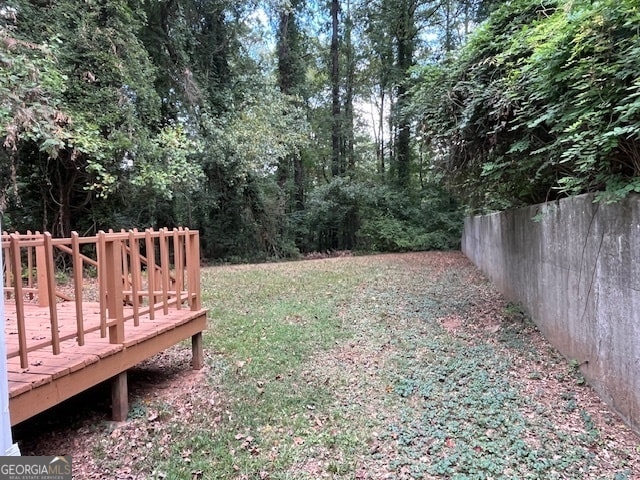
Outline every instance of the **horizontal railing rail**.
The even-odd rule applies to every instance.
[[[200,310],[201,306],[199,240],[199,232],[181,228],[139,231],[101,232],[94,236],[81,237],[75,232],[68,238],[54,238],[48,233],[4,233],[0,236],[4,260],[2,269],[5,302],[15,307],[15,331],[8,333],[17,335],[17,347],[7,348],[7,358],[19,357],[21,369],[29,366],[29,352],[50,346],[54,355],[61,353],[61,343],[73,339],[81,346],[85,344],[85,336],[99,330],[101,338],[108,337],[110,343],[126,343],[125,323],[131,326],[126,329],[138,327],[143,316],[153,320],[157,315],[167,315],[170,309]],[[29,304],[48,310],[50,333],[40,332],[36,338],[26,336],[30,320],[24,311]],[[65,302],[74,304],[76,324],[72,330],[58,328],[58,310]],[[99,307],[99,324],[86,322],[84,305],[91,303]]]

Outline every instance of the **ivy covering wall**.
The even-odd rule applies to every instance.
[[[472,34],[464,47],[446,61],[423,69],[415,93],[415,107],[421,121],[424,144],[431,154],[433,164],[472,208],[498,210],[517,205],[536,203],[578,193],[598,191],[597,199],[614,201],[640,189],[640,35],[640,8],[636,0],[597,0],[546,1],[517,0],[504,3]]]

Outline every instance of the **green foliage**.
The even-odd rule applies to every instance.
[[[65,137],[63,128],[69,121],[67,114],[60,110],[61,97],[65,89],[65,77],[57,65],[58,39],[53,38],[50,43],[37,44],[14,37],[10,19],[0,17],[0,143],[0,194],[0,210],[5,210],[12,197],[15,198],[18,184],[17,159],[23,140],[34,143],[38,151],[54,155],[63,144]]]
[[[351,181],[347,178],[336,176],[330,182],[315,189],[308,198],[304,218],[300,219],[305,227],[308,237],[306,241],[307,249],[311,251],[315,250],[346,249],[353,248],[353,235],[357,226],[357,220],[358,208],[363,194],[366,194],[365,186]]]
[[[383,5],[352,4],[340,13],[338,60],[340,70],[336,100],[342,106],[333,131],[327,42],[322,33],[328,10],[304,2],[196,1],[61,0],[53,2],[9,0],[0,9],[0,207],[7,229],[49,230],[56,236],[68,236],[72,230],[88,234],[103,229],[188,226],[200,230],[205,259],[240,261],[297,257],[301,251],[344,249],[401,251],[456,247],[459,234],[459,211],[444,192],[433,186],[415,193],[417,152],[411,139],[413,112],[394,107],[393,124],[403,126],[396,142],[386,139],[387,166],[376,173],[375,145],[366,127],[357,123],[359,101],[369,98],[370,81],[363,78],[375,71],[387,106],[408,103],[411,70],[420,40],[418,24],[429,15],[429,7],[409,1],[384,0]],[[452,0],[440,8],[437,17],[446,20],[449,34],[455,29],[451,14],[464,8],[471,16],[482,1]],[[278,25],[259,21],[265,10],[278,14]],[[332,153],[340,164],[331,178]],[[363,74],[359,67],[371,63],[371,72]],[[421,166],[420,180],[429,176]],[[373,58],[367,45],[376,46]],[[387,181],[403,189],[387,187]]]
[[[20,138],[24,137],[38,142],[42,151],[55,152],[62,142],[57,130],[67,121],[65,115],[56,108],[60,102],[60,98],[65,89],[64,84],[65,78],[56,65],[57,39],[53,39],[53,46],[49,44],[33,44],[11,37],[9,28],[0,26],[0,100],[0,135],[3,139],[3,146],[11,152],[17,151]]]
[[[637,178],[640,174],[640,109],[637,56],[640,52],[639,34],[636,28],[640,15],[635,1],[540,1],[519,0],[503,4],[477,30],[455,58],[440,66],[430,66],[422,72],[414,106],[422,116],[426,142],[434,154],[434,166],[448,173],[451,182],[472,206],[492,209],[547,200],[559,196],[597,190],[606,191],[598,198],[616,200],[637,189]]]
[[[133,170],[131,182],[134,187],[144,187],[144,191],[162,198],[170,199],[177,193],[190,194],[198,190],[199,185],[203,178],[203,173],[200,165],[192,161],[194,155],[202,153],[202,145],[196,140],[189,137],[184,127],[169,126],[162,129],[157,136],[151,142],[152,154],[130,162]]]
[[[105,3],[68,0],[41,7],[25,1],[10,1],[11,16],[4,15],[5,24],[0,27],[4,45],[2,67],[9,70],[9,82],[2,85],[11,98],[19,99],[2,108],[5,155],[11,157],[14,171],[11,206],[16,209],[17,228],[48,229],[56,235],[69,235],[72,229],[85,229],[81,219],[88,220],[87,204],[97,205],[123,187],[128,177],[127,161],[143,159],[149,164],[162,161],[162,155],[151,156],[158,151],[149,147],[155,140],[160,100],[154,88],[155,70],[137,36],[143,19],[123,1]],[[38,204],[36,220],[18,215],[21,204]]]
[[[204,135],[204,147],[200,157],[205,176],[201,198],[196,201],[192,225],[203,233],[203,252],[207,258],[238,261],[276,259],[284,257],[296,257],[298,253],[291,228],[292,224],[287,208],[286,185],[278,186],[276,175],[279,159],[291,154],[297,154],[308,144],[307,124],[300,108],[296,106],[294,100],[280,93],[272,86],[265,86],[264,90],[257,92],[253,98],[247,98],[235,113],[228,113],[218,119],[208,117]]]
[[[363,222],[358,234],[360,248],[373,251],[400,251],[445,250],[458,248],[462,225],[462,214],[457,204],[448,193],[435,185],[428,185],[420,194],[412,197],[401,191],[385,187],[374,189],[373,194],[363,209]]]
[[[455,201],[444,191],[435,185],[428,185],[422,193],[411,196],[406,192],[389,186],[361,183],[338,177],[324,187],[317,188],[308,202],[306,222],[308,231],[311,232],[309,242],[312,249],[322,250],[327,248],[327,242],[334,236],[341,238],[350,233],[344,231],[344,224],[353,227],[354,240],[353,249],[370,252],[389,251],[413,251],[458,248],[462,223],[462,214]]]
[[[232,157],[238,158],[247,170],[255,172],[259,175],[264,176],[274,172],[278,165],[276,160],[292,154],[297,154],[308,145],[308,127],[304,112],[297,103],[295,98],[284,95],[279,92],[272,86],[268,86],[262,91],[256,92],[241,105],[224,134],[224,141]]]

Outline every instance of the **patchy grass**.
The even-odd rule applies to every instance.
[[[206,269],[203,275],[203,303],[210,308],[210,327],[205,344],[210,354],[209,381],[224,388],[224,411],[213,424],[208,421],[188,427],[198,433],[174,446],[172,454],[158,464],[158,470],[173,478],[184,478],[194,474],[209,478],[274,478],[275,472],[285,471],[299,459],[300,452],[322,440],[310,437],[309,432],[322,421],[317,416],[318,412],[325,412],[332,398],[328,383],[309,371],[314,354],[331,348],[353,333],[340,314],[356,289],[368,277],[368,269],[333,261],[314,262],[311,268],[302,268],[297,264]],[[190,452],[189,464],[175,460],[184,449]]]
[[[210,308],[210,327],[205,336],[207,365],[201,373],[188,371],[189,349],[178,345],[131,373],[132,405],[129,422],[118,426],[105,421],[106,407],[63,414],[59,424],[40,418],[32,430],[26,429],[20,447],[28,454],[72,453],[77,478],[256,479],[638,479],[640,470],[638,439],[585,385],[576,363],[564,360],[545,341],[517,305],[507,304],[458,252],[327,259],[293,263],[206,268],[203,272],[202,285],[205,305]]]

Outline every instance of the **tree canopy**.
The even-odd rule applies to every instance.
[[[59,236],[107,229],[186,226],[200,230],[204,258],[230,261],[287,257],[314,250],[354,249],[376,251],[457,247],[463,210],[499,209],[597,189],[606,201],[640,190],[638,134],[639,110],[639,11],[634,1],[430,0],[334,0],[326,3],[295,1],[167,0],[136,2],[129,0],[7,0],[0,8],[0,208],[5,229],[48,230]]]

